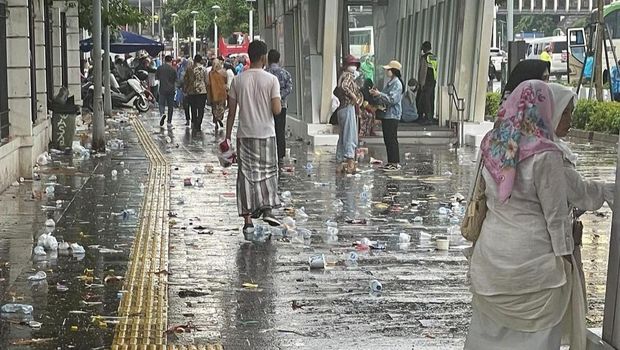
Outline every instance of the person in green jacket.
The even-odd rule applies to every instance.
[[[374,80],[375,70],[374,65],[372,61],[372,56],[368,55],[362,59],[362,61],[360,69],[363,75],[364,75],[364,79],[370,79],[374,84]]]

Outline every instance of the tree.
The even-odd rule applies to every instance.
[[[249,31],[248,22],[248,13],[252,5],[246,0],[168,0],[163,9],[164,30],[171,38],[172,28],[172,14],[176,13],[178,16],[176,20],[176,29],[180,38],[193,36],[193,15],[190,13],[195,10],[199,12],[196,16],[197,24],[197,37],[204,37],[213,38],[213,20],[215,14],[211,6],[218,5],[222,9],[217,13],[218,18],[217,22],[220,35],[225,36],[232,34],[234,32],[242,32],[246,33]]]
[[[140,23],[145,23],[149,19],[146,15],[139,13],[137,9],[129,4],[127,0],[109,0],[109,11],[102,10],[102,25],[108,25],[113,29],[121,26],[130,25],[136,25]],[[79,20],[80,29],[81,28],[91,31],[92,27],[92,0],[78,0]]]
[[[536,31],[542,33],[547,36],[552,35],[554,30],[557,28],[557,24],[552,16],[540,15],[523,15],[521,16],[516,16],[518,19],[515,26],[515,32],[532,32]]]

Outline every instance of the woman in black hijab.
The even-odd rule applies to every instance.
[[[542,80],[548,83],[549,79],[549,71],[547,62],[540,60],[533,59],[531,60],[525,60],[518,63],[512,71],[502,93],[502,101],[506,99],[515,88],[523,82],[529,80]]]

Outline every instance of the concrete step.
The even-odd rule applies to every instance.
[[[449,129],[431,130],[416,130],[408,129],[402,130],[399,126],[398,134],[399,138],[433,138],[439,137],[448,138],[455,136],[453,131]],[[383,137],[382,130],[376,131],[377,136]]]
[[[444,145],[453,144],[457,142],[456,136],[442,137],[404,137],[399,134],[398,138],[399,144],[408,145]],[[370,145],[384,144],[383,137],[368,137],[361,140]]]

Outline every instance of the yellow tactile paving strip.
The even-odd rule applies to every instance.
[[[112,349],[166,349],[167,310],[168,224],[168,215],[170,193],[169,189],[170,167],[167,160],[152,139],[139,119],[132,118],[131,123],[150,162],[148,181],[146,185],[140,220],[130,258],[128,270],[124,284],[124,293],[119,306],[120,321],[116,329]]]
[[[114,350],[224,350],[221,344],[199,345],[168,345],[166,333],[167,327],[168,281],[168,240],[169,234],[168,217],[170,193],[169,181],[170,177],[170,164],[155,143],[141,121],[135,117],[131,117],[131,123],[150,163],[148,181],[146,185],[139,226],[131,253],[128,270],[124,284],[124,293],[120,304],[118,313],[121,318],[116,330],[112,348]]]

